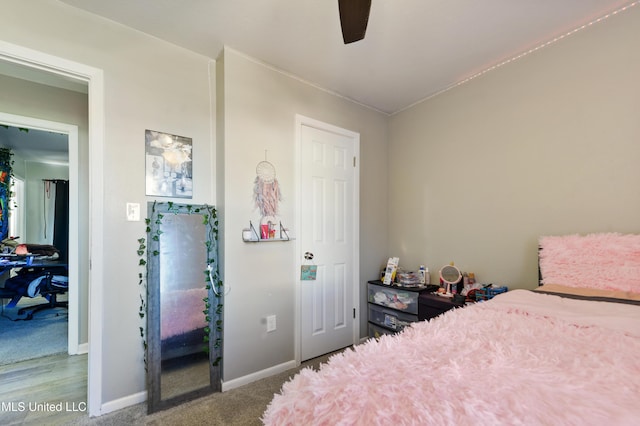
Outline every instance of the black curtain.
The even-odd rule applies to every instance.
[[[69,224],[69,183],[65,180],[54,180],[51,182],[56,184],[55,193],[54,221],[53,238],[53,246],[59,250],[60,260],[66,262],[68,259],[68,246]]]

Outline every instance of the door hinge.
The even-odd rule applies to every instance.
[[[354,155],[353,160],[353,167],[356,167],[356,158]]]
[[[353,317],[355,320],[356,316],[356,308],[353,308]]]

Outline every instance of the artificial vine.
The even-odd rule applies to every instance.
[[[146,282],[146,268],[147,262],[145,258],[146,248],[145,242],[146,242],[145,238],[140,238],[138,241],[139,245],[137,253],[140,258],[139,261],[139,267],[143,267],[145,269],[138,273],[140,293],[139,298],[140,296],[139,316],[144,325],[145,324],[145,320],[147,309],[146,301],[148,297],[148,292]],[[145,371],[148,371],[147,358],[147,348],[148,346],[146,338],[146,328],[142,325],[140,325],[139,329],[144,351],[144,359]],[[149,227],[150,219],[146,218],[145,220],[148,231]]]
[[[217,210],[211,206],[197,206],[176,204],[172,202],[162,203],[154,202],[152,206],[152,218],[145,218],[147,239],[143,238],[138,239],[139,246],[137,252],[139,258],[139,266],[144,269],[139,274],[140,297],[139,316],[143,320],[147,313],[148,285],[147,287],[148,263],[145,259],[145,254],[155,256],[160,254],[157,249],[147,254],[148,248],[145,244],[149,241],[159,243],[162,232],[161,225],[165,215],[156,209],[160,206],[166,206],[165,212],[175,214],[200,214],[203,218],[203,223],[208,231],[205,243],[207,264],[211,266],[211,275],[208,269],[203,271],[205,275],[205,286],[208,296],[203,299],[205,308],[203,312],[206,323],[214,326],[215,334],[209,325],[204,330],[203,349],[206,353],[210,353],[209,344],[213,333],[214,339],[212,343],[216,357],[210,360],[213,366],[219,366],[222,359],[221,355],[222,341],[222,315],[223,311],[222,296],[223,292],[222,288],[223,284],[219,275],[219,267],[217,257],[218,225]],[[147,366],[147,360],[146,356],[148,347],[146,339],[146,328],[140,325],[140,332],[145,352],[145,370]],[[214,314],[215,319],[212,325],[211,311],[212,306],[215,306]]]
[[[13,153],[10,148],[0,147],[0,186],[6,189],[8,194],[11,187],[11,177],[13,177],[13,166],[14,162],[13,157]]]

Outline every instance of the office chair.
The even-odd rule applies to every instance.
[[[58,301],[58,296],[68,292],[68,273],[65,267],[51,268],[44,268],[34,267],[32,268],[21,268],[14,277],[9,278],[5,281],[5,285],[0,297],[5,298],[11,298],[11,302],[6,307],[14,307],[22,297],[35,298],[42,295],[48,302],[32,306],[25,307],[18,310],[18,315],[28,314],[23,320],[29,320],[33,318],[34,313],[46,309],[50,309],[58,307],[68,308],[68,302],[64,301]]]

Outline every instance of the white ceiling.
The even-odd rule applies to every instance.
[[[373,0],[367,32],[364,40],[348,45],[343,44],[339,28],[338,0],[60,0],[65,3],[88,11],[210,57],[215,58],[227,46],[321,87],[383,112],[392,114],[455,85],[481,72],[563,35],[625,6],[636,3],[632,0]]]
[[[10,126],[6,127],[0,122],[0,147],[10,148],[15,156],[18,156],[24,160],[64,165],[68,165],[69,156],[68,153],[68,135],[46,131],[33,129],[21,129],[17,127]]]

